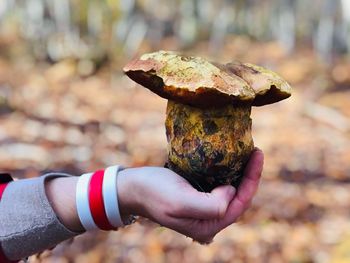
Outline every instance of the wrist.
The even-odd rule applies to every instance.
[[[76,186],[78,178],[76,177],[65,177],[63,178],[57,178],[49,180],[45,183],[45,187],[47,196],[50,203],[54,211],[61,222],[65,226],[72,231],[77,232],[83,232],[84,228],[80,222],[76,208],[75,202],[75,198]]]
[[[123,170],[119,172],[117,180],[117,188],[119,204],[120,213],[123,218],[125,218],[131,215],[140,215],[140,203],[138,200],[139,193],[137,185],[137,179],[138,175],[137,170],[140,168],[129,168]]]
[[[45,183],[45,187],[48,199],[54,211],[62,224],[72,231],[79,232],[83,232],[84,228],[79,218],[76,206],[76,190],[78,177],[66,177],[62,178],[57,178],[49,180]],[[121,171],[118,173],[117,182],[117,187],[119,210],[122,219],[126,221],[130,215],[139,215],[141,209],[138,201],[137,179],[140,168],[130,168]]]

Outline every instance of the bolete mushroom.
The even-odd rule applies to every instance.
[[[269,104],[288,98],[291,94],[291,89],[287,82],[275,73],[269,70],[252,64],[236,62],[225,64],[212,63],[199,57],[184,56],[173,52],[161,51],[153,53],[146,54],[128,63],[123,70],[131,79],[149,89],[164,98],[168,99],[165,124],[168,143],[168,159],[167,166],[188,180],[193,186],[202,191],[210,191],[218,185],[231,184],[235,186],[239,184],[245,166],[254,148],[251,132],[251,107]]]

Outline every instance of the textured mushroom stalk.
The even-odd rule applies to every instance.
[[[237,106],[227,105],[223,107],[203,109],[182,104],[171,101],[168,101],[165,124],[168,143],[168,167],[183,176],[196,188],[201,191],[210,191],[217,186],[227,184],[238,185],[242,176],[244,168],[254,147],[251,131],[251,105]]]

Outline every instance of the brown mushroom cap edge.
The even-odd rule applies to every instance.
[[[211,107],[224,106],[228,104],[237,105],[244,105],[261,106],[277,102],[291,96],[291,88],[287,82],[275,73],[262,67],[251,64],[238,62],[234,62],[226,64],[211,63],[204,58],[180,55],[174,52],[164,51],[158,51],[158,52],[146,54],[128,63],[123,70],[131,79],[149,89],[160,96],[181,103],[204,108]]]

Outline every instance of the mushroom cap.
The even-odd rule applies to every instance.
[[[255,106],[261,106],[274,103],[287,98],[291,96],[291,87],[284,79],[274,72],[268,69],[253,64],[247,63],[236,62],[232,62],[224,65],[220,64],[215,64],[220,68],[225,71],[240,77],[245,80],[254,91],[255,95],[252,105]]]
[[[198,107],[209,107],[224,106],[228,104],[237,105],[250,105],[259,106],[276,102],[285,99],[291,95],[291,89],[287,82],[273,72],[258,66],[250,64],[244,64],[239,62],[229,63],[225,65],[210,62],[202,58],[189,56],[180,55],[176,53],[167,51],[159,51],[154,53],[145,54],[138,58],[133,60],[126,65],[123,70],[130,78],[164,98]]]

